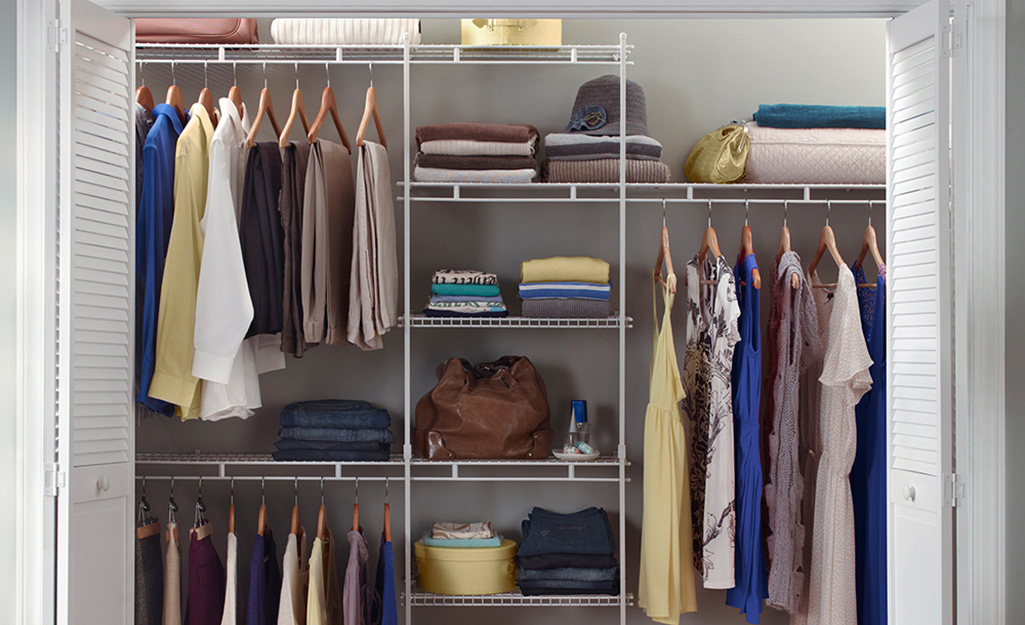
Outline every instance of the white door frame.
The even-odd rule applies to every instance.
[[[966,208],[955,216],[956,253],[961,270],[956,290],[956,467],[967,479],[967,498],[959,502],[957,514],[958,622],[984,625],[1005,623],[1005,537],[1004,248],[1005,0],[975,0],[969,3],[967,32],[955,33],[956,54],[966,54],[962,121],[969,130],[957,201]],[[48,26],[56,14],[56,0],[18,0],[18,223],[19,323],[17,515],[19,624],[52,623],[53,513],[52,499],[43,498],[46,478],[43,464],[51,459],[53,411],[50,320],[53,250],[44,245],[55,207],[54,161],[56,150],[53,120],[41,107],[57,83],[47,51]],[[866,18],[894,16],[918,6],[919,0],[720,0],[643,0],[639,2],[600,0],[445,0],[428,4],[414,0],[381,0],[372,7],[360,0],[294,0],[288,3],[288,15],[407,16],[430,18],[469,16],[597,18],[798,17]],[[159,5],[148,0],[94,0],[97,4],[129,16],[208,17],[239,15],[273,17],[281,14],[281,0],[183,0]]]

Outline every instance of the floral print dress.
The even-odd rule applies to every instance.
[[[731,374],[734,348],[740,339],[738,322],[740,314],[733,272],[724,256],[702,262],[696,255],[687,265],[688,312],[684,380],[686,396],[682,407],[691,431],[691,505],[695,567],[702,576],[705,588],[726,589],[734,586],[736,511],[734,445]]]

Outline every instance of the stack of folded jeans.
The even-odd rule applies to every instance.
[[[424,533],[422,537],[424,545],[431,547],[460,548],[474,548],[501,547],[504,537],[495,533],[491,521],[468,523],[435,522],[431,530]]]
[[[600,259],[584,257],[554,257],[526,261],[521,264],[521,282],[519,286],[519,296],[522,301],[522,313],[524,317],[539,318],[607,318],[610,314],[610,300],[609,263]]]
[[[366,401],[342,400],[316,400],[289,404],[281,411],[279,437],[273,457],[279,461],[311,461],[332,462],[355,461],[384,461],[389,459],[391,443],[395,440],[390,430],[391,418],[387,410],[376,408]]]
[[[506,317],[508,313],[499,290],[497,275],[474,270],[452,270],[442,269],[433,274],[430,300],[424,310],[425,315],[435,317]]]
[[[604,509],[592,507],[572,514],[560,514],[536,507],[522,524],[523,540],[517,551],[519,586],[524,595],[560,595],[599,594],[618,595],[620,588],[619,564],[615,557],[616,543],[608,517]]]
[[[419,150],[414,162],[414,179],[423,182],[468,182],[521,183],[537,180],[539,169],[535,154],[538,135],[536,128],[527,124],[502,124],[467,122],[459,122],[419,127],[415,133]]]

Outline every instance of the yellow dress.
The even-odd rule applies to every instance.
[[[660,329],[657,314],[657,301],[653,302],[655,333],[650,382],[650,396],[645,419],[644,454],[643,507],[638,604],[653,621],[674,625],[679,624],[679,614],[697,610],[694,576],[687,445],[679,403],[685,396],[675,352],[670,316],[675,295],[663,286],[664,315]]]

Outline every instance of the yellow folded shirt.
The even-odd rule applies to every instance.
[[[580,282],[602,284],[608,284],[610,267],[609,263],[601,259],[586,257],[553,257],[524,261],[521,265],[521,282],[525,283],[546,282]]]

